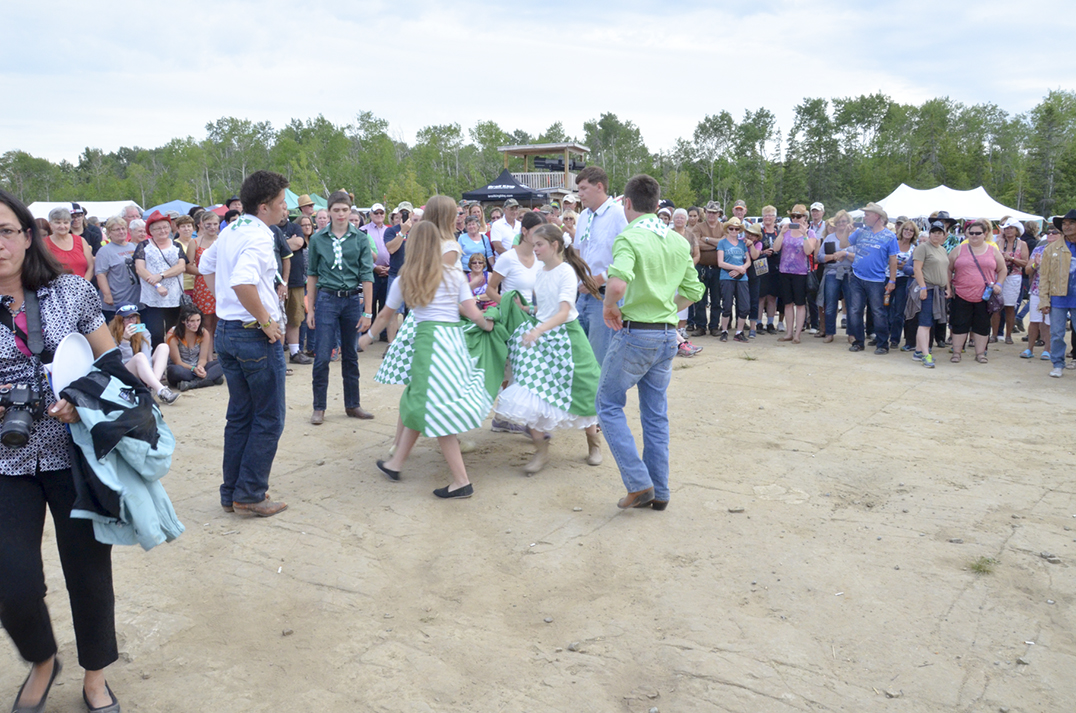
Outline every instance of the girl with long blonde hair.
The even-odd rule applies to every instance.
[[[434,221],[422,220],[410,232],[404,266],[390,288],[385,306],[379,313],[369,331],[360,338],[360,345],[366,349],[403,304],[407,303],[414,328],[414,336],[406,339],[403,328],[391,346],[375,378],[379,383],[405,383],[406,387],[400,399],[400,418],[402,429],[390,460],[377,462],[377,468],[390,480],[399,481],[400,471],[419,436],[436,437],[452,475],[452,483],[433,492],[439,498],[468,498],[474,493],[464,465],[457,435],[480,426],[489,411],[492,400],[486,388],[483,370],[477,368],[469,353],[460,320],[461,313],[487,332],[493,327],[477,307],[467,279],[458,266],[458,257],[454,257],[451,265],[443,263],[442,232]],[[396,348],[405,341],[409,342],[410,349]]]

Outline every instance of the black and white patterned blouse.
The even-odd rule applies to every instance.
[[[45,350],[54,352],[64,337],[75,332],[87,335],[104,325],[99,295],[90,283],[80,276],[65,274],[59,276],[47,286],[38,290]],[[68,443],[70,438],[66,425],[51,417],[45,416],[32,424],[30,441],[23,448],[9,448],[0,443],[0,475],[34,475],[39,468],[43,471],[61,470],[70,467]],[[15,335],[0,323],[0,384],[37,383],[34,362],[17,348]],[[44,384],[46,408],[56,401],[46,377]]]
[[[186,256],[180,244],[176,240],[162,250],[150,237],[138,245],[133,256],[134,260],[145,260],[146,268],[152,274],[160,275],[181,261],[186,262]],[[139,281],[141,288],[141,303],[148,307],[172,308],[180,306],[183,289],[182,274],[162,279],[161,284],[168,290],[168,294],[163,296],[159,294],[154,286],[141,279]]]

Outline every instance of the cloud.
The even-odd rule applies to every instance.
[[[15,97],[31,97],[30,107],[1,119],[0,152],[16,147],[47,158],[75,160],[84,147],[159,146],[176,137],[204,138],[206,123],[228,115],[281,125],[321,114],[334,123],[347,124],[363,109],[388,120],[393,133],[411,142],[420,127],[457,122],[465,129],[484,119],[536,135],[558,120],[572,136],[581,136],[583,123],[609,111],[638,125],[651,151],[671,147],[678,137],[689,137],[703,116],[727,110],[739,119],[746,110],[768,107],[786,134],[803,97],[840,97],[881,92],[908,104],[943,95],[965,103],[993,102],[1011,113],[1027,111],[1052,88],[1073,86],[1076,49],[1068,40],[1075,25],[1060,0],[1027,0],[1018,6],[994,1],[971,5],[925,1],[845,3],[829,0],[714,3],[673,1],[657,6],[637,0],[615,3],[551,2],[510,7],[468,0],[340,3],[321,0],[303,3],[193,0],[180,6],[118,0],[107,14],[88,13],[81,2],[22,3],[10,12],[21,37],[42,39],[34,52],[23,41],[0,47],[0,79]],[[57,17],[79,17],[79,30],[56,42]],[[1043,36],[1044,17],[1051,17],[1049,34]]]

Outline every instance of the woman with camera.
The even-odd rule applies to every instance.
[[[45,599],[45,586],[41,547],[46,505],[52,513],[60,559],[69,595],[80,665],[84,668],[83,696],[88,708],[96,713],[119,711],[119,705],[105,682],[104,669],[118,658],[115,629],[110,547],[96,541],[91,521],[69,517],[76,495],[70,460],[70,436],[65,425],[80,420],[76,409],[64,400],[55,400],[45,378],[40,360],[30,348],[33,330],[24,307],[26,294],[36,295],[44,353],[51,354],[69,333],[85,334],[96,357],[116,347],[102,317],[100,301],[92,285],[81,276],[68,275],[44,243],[27,208],[12,195],[0,189],[0,348],[0,385],[16,385],[0,412],[5,419],[0,429],[0,621],[23,658],[31,663],[31,671],[19,692],[12,710],[18,712],[43,711],[50,688],[62,669]],[[12,426],[26,422],[11,417],[32,414],[23,447],[10,447]],[[15,404],[10,397],[29,390],[31,403]]]

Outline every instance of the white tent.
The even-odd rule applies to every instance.
[[[119,214],[124,207],[133,203],[137,205],[134,201],[77,201],[86,212],[87,216],[97,216],[103,225],[108,218]],[[28,208],[34,217],[47,219],[50,211],[58,207],[71,208],[71,202],[48,202],[38,201],[29,205]],[[141,215],[141,207],[138,211]]]
[[[990,197],[982,186],[971,190],[961,191],[942,185],[926,190],[916,190],[902,183],[892,194],[877,202],[887,211],[890,221],[899,216],[906,216],[913,219],[928,217],[933,211],[946,210],[953,219],[970,219],[985,218],[995,221],[1007,215],[1023,221],[1032,220],[1041,221],[1043,217],[1023,212],[1007,207]]]

